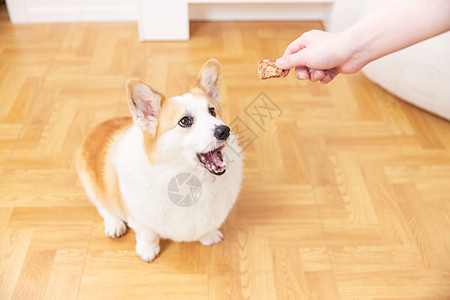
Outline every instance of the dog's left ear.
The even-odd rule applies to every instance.
[[[203,65],[200,71],[198,76],[197,85],[204,90],[207,95],[214,101],[218,103],[220,102],[220,90],[221,76],[222,76],[220,64],[216,59],[210,59]]]

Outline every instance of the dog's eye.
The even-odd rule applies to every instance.
[[[190,116],[184,116],[183,119],[182,117],[178,123],[181,127],[188,127],[192,125],[193,123],[193,118]]]
[[[214,107],[210,107],[209,110],[210,115],[213,115],[211,116],[216,117],[215,107],[214,109]]]

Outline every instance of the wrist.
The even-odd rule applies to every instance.
[[[344,52],[346,56],[344,65],[341,68],[343,73],[355,73],[362,69],[363,67],[371,61],[370,57],[371,57],[370,51],[371,47],[370,45],[370,41],[367,37],[367,34],[360,33],[357,29],[352,26],[344,31],[340,32],[341,37],[344,47]]]

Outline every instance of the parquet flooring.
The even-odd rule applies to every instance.
[[[11,25],[3,8],[0,22],[0,299],[380,299],[450,299],[450,123],[403,102],[369,81],[361,74],[341,76],[329,85],[297,81],[292,75],[284,79],[261,81],[256,76],[256,61],[263,58],[277,58],[288,44],[306,30],[322,27],[319,22],[191,22],[191,41],[138,43],[136,23],[110,23]],[[114,240],[104,236],[102,220],[90,204],[76,176],[74,158],[76,149],[92,127],[111,117],[128,115],[123,82],[130,77],[142,78],[171,97],[185,92],[194,79],[201,65],[211,57],[219,59],[223,68],[222,96],[224,100],[225,118],[241,136],[241,142],[245,147],[245,177],[237,203],[222,228],[225,238],[221,244],[205,247],[198,243],[176,243],[163,240],[161,255],[151,264],[144,263],[134,251],[134,232]]]

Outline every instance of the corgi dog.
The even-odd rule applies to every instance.
[[[151,262],[160,253],[159,238],[188,242],[198,241],[204,245],[212,245],[221,242],[224,237],[219,230],[233,206],[240,190],[243,163],[236,137],[223,122],[220,93],[221,69],[218,60],[212,59],[204,64],[190,92],[180,96],[169,98],[160,93],[142,80],[131,79],[126,82],[126,94],[131,117],[116,118],[105,122],[94,128],[82,145],[77,157],[77,169],[79,177],[88,197],[104,220],[105,234],[114,239],[126,233],[128,226],[136,232],[136,252],[145,262]]]

